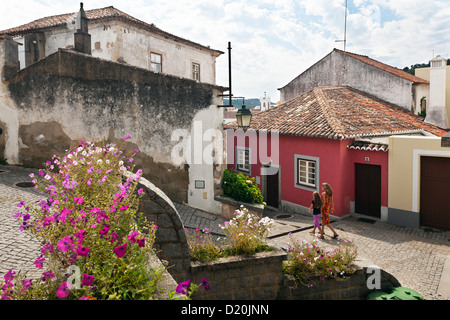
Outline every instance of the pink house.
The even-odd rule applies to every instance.
[[[321,192],[322,182],[328,182],[333,189],[335,205],[334,217],[341,217],[353,213],[361,214],[385,220],[388,209],[388,137],[392,135],[430,135],[443,136],[446,132],[434,126],[423,122],[422,118],[391,104],[368,95],[350,87],[335,86],[315,88],[274,108],[253,115],[250,128],[246,131],[237,128],[236,121],[226,124],[227,134],[227,167],[255,178],[268,205],[290,213],[306,213],[311,203],[313,190]]]

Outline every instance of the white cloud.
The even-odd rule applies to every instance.
[[[228,40],[232,42],[233,88],[234,94],[249,97],[260,97],[266,90],[274,101],[279,97],[278,89],[337,47],[342,48],[342,44],[334,41],[343,39],[344,29],[344,12],[345,0],[257,0],[193,0],[189,1],[171,0],[84,0],[84,8],[89,9],[113,6],[139,19],[149,22],[166,31],[225,52],[217,61],[217,81],[219,85],[228,86],[228,65],[227,48]],[[347,51],[363,54],[400,68],[417,63],[427,62],[432,56],[432,51],[447,58],[450,51],[450,9],[446,0],[348,0],[349,6],[347,25]],[[3,3],[0,15],[0,30],[16,26],[47,16],[78,11],[79,3],[67,0],[59,1],[45,0],[24,0]]]

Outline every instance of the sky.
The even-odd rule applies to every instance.
[[[112,6],[138,19],[155,24],[158,28],[181,37],[224,52],[216,61],[216,81],[218,85],[228,87],[228,42],[231,42],[232,78],[233,95],[248,98],[258,98],[267,94],[274,103],[279,100],[279,89],[336,48],[344,50],[344,27],[346,22],[346,51],[367,56],[400,69],[418,63],[428,63],[436,54],[450,59],[450,0],[347,0],[347,21],[345,17],[345,0],[137,0],[84,0],[85,10]],[[0,16],[0,30],[21,25],[43,17],[79,11],[79,1],[59,0],[33,0],[3,1]]]

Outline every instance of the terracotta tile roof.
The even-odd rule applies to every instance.
[[[426,80],[406,72],[400,69],[393,67],[370,58],[366,56],[361,55],[344,51],[337,49],[333,49],[337,52],[344,54],[360,61],[377,68],[410,81],[414,83],[420,83],[429,84],[429,81]]]
[[[267,130],[272,131],[277,130],[280,134],[289,135],[327,138],[334,139],[348,139],[352,138],[421,132],[425,131],[438,136],[443,136],[447,132],[435,126],[424,122],[422,118],[401,108],[368,95],[353,88],[341,87],[319,87],[311,90],[291,100],[271,109],[253,115],[250,128],[256,130]],[[237,122],[233,121],[225,125],[225,129],[237,129]]]
[[[219,51],[179,37],[164,31],[158,28],[153,24],[149,24],[133,17],[111,6],[99,9],[85,10],[86,16],[90,21],[119,20],[133,24],[141,28],[160,35],[171,38],[180,42],[185,43],[211,51],[218,55],[223,54],[223,52]],[[77,12],[52,16],[39,19],[29,23],[16,27],[0,31],[0,35],[17,36],[35,32],[44,31],[45,29],[57,27],[63,27],[67,24],[75,24],[76,17],[78,13],[78,10]]]
[[[384,152],[388,151],[389,147],[387,144],[378,143],[374,143],[366,141],[357,141],[355,140],[347,146],[347,148],[352,149],[362,150],[377,151],[384,151]]]

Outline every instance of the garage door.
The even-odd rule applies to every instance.
[[[421,225],[445,230],[450,230],[450,158],[432,157],[421,157],[421,174],[420,197],[420,221]]]

